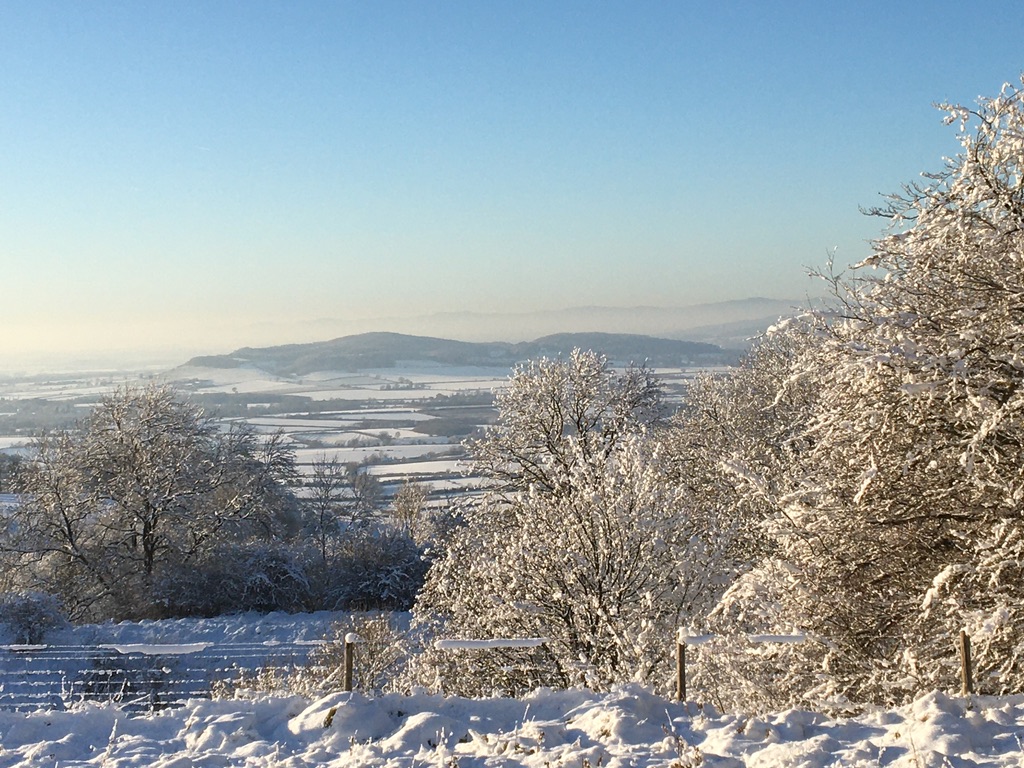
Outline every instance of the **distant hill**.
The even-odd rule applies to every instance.
[[[652,366],[711,365],[733,362],[737,354],[710,343],[667,339],[631,334],[591,333],[565,333],[546,336],[530,342],[468,342],[384,332],[376,332],[343,337],[328,341],[257,348],[246,347],[225,355],[195,357],[186,363],[187,367],[224,368],[252,367],[277,375],[306,375],[321,371],[352,371],[386,368],[412,363],[463,366],[509,367],[530,358],[567,356],[574,348],[592,349],[608,356],[615,364],[644,363]]]
[[[628,307],[585,306],[554,310],[513,313],[461,312],[446,312],[410,317],[377,318],[353,321],[325,318],[304,324],[293,331],[306,338],[330,338],[372,331],[382,331],[479,342],[503,341],[515,343],[536,339],[555,333],[585,333],[595,331],[641,335],[665,339],[709,342],[728,349],[748,349],[751,338],[757,336],[781,317],[790,316],[821,301],[816,299],[786,300],[752,297],[745,299],[697,305],[673,307],[636,306]]]

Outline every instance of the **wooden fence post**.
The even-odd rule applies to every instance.
[[[676,629],[676,654],[677,658],[676,675],[676,701],[685,701],[687,697],[686,668],[686,645],[703,645],[720,637],[713,634],[696,634],[692,628],[681,628]],[[801,632],[785,635],[764,634],[760,635],[752,634],[746,635],[746,639],[751,643],[801,644],[808,640],[807,636]],[[969,645],[968,647],[968,664],[969,662]]]
[[[356,644],[362,641],[358,634],[350,632],[346,634],[344,643],[343,662],[344,667],[343,690],[351,693],[353,685],[353,674],[355,650]]]
[[[966,631],[961,630],[959,646],[961,665],[961,695],[965,696],[973,694],[975,692],[974,688],[970,638]]]
[[[681,638],[677,638],[677,676],[676,697],[677,701],[686,701],[686,645]]]

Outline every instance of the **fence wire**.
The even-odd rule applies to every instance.
[[[306,664],[312,652],[320,643],[315,641],[281,642],[205,644],[193,650],[145,648],[102,646],[0,646],[0,709],[20,711],[41,710],[63,710],[82,702],[115,703],[129,711],[146,711],[180,705],[191,698],[209,698],[217,683],[226,683],[268,667],[292,667]]]

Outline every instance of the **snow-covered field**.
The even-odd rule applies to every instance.
[[[509,372],[508,368],[462,368],[443,366],[420,366],[414,364],[395,368],[361,371],[357,374],[347,373],[317,372],[306,376],[279,377],[253,368],[218,369],[180,367],[171,372],[175,381],[195,380],[194,391],[202,393],[256,393],[301,395],[314,400],[337,399],[359,401],[424,401],[440,396],[501,388],[507,384]],[[416,388],[407,388],[405,384],[412,384]]]
[[[193,699],[183,706],[146,714],[130,713],[111,705],[80,703],[66,711],[0,712],[0,767],[143,766],[178,768],[197,766],[248,766],[252,768],[303,768],[307,766],[528,766],[532,768],[600,766],[660,766],[724,768],[790,766],[810,768],[899,766],[933,768],[1024,765],[1024,696],[959,698],[934,692],[901,709],[874,711],[852,719],[836,719],[812,712],[791,711],[760,717],[716,713],[695,703],[682,704],[657,696],[638,686],[625,686],[611,693],[540,690],[522,699],[494,698],[477,700],[426,694],[370,696],[338,692],[313,702],[297,696],[264,694],[221,700]],[[214,619],[92,625],[55,633],[53,641],[128,644],[215,644],[262,641],[268,645],[316,640],[339,615],[323,613],[304,616],[250,615]]]
[[[193,700],[183,707],[134,718],[112,707],[84,706],[71,712],[0,713],[0,766],[158,766],[164,768],[195,766],[303,767],[308,766],[531,766],[665,766],[722,768],[792,766],[807,768],[901,766],[913,767],[1020,766],[1024,760],[1024,697],[961,700],[933,693],[904,708],[839,721],[811,712],[793,711],[757,718],[717,714],[662,699],[639,687],[625,687],[603,696],[583,691],[539,691],[522,699],[469,699],[422,694],[371,697],[340,692],[313,702],[297,697],[260,697],[249,700]]]
[[[420,444],[376,445],[348,448],[327,447],[315,448],[302,448],[295,450],[295,458],[300,470],[322,458],[335,459],[343,463],[351,462],[358,463],[377,457],[382,457],[390,461],[407,461],[422,457],[432,457],[450,452],[451,448],[449,444],[434,442],[424,442]]]

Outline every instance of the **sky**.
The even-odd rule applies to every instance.
[[[944,127],[935,101],[970,103],[1021,77],[1024,3],[995,0],[983,9],[960,2],[644,2],[429,2],[229,2],[63,2],[3,0],[0,9],[0,263],[4,321],[0,328],[0,371],[45,359],[52,365],[117,354],[134,361],[228,351],[240,346],[321,340],[357,321],[450,312],[529,312],[581,306],[672,307],[756,297],[797,300],[822,291],[807,269],[861,260],[885,224],[860,212],[958,151],[955,128]]]

